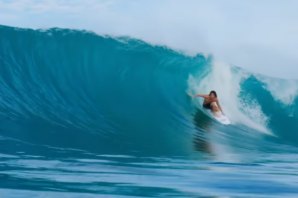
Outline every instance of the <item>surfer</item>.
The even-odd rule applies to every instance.
[[[200,97],[204,98],[203,107],[207,109],[210,109],[212,113],[216,116],[220,114],[221,112],[223,115],[223,112],[218,100],[216,91],[212,90],[213,91],[210,91],[209,95],[199,94],[195,95],[195,97]]]

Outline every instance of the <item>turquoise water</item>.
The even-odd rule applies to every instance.
[[[38,30],[24,29],[0,26],[0,165],[0,197],[154,197],[298,197],[298,133],[298,99],[296,89],[297,81],[270,78],[262,75],[249,73],[237,67],[224,65],[215,62],[213,58],[201,55],[189,56],[162,46],[156,46],[131,38],[115,38],[98,35],[84,31],[61,29]],[[201,106],[202,101],[189,97],[187,93],[207,92],[211,89],[216,89],[225,112],[233,124],[226,126],[216,122]]]

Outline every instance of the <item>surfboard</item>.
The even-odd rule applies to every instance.
[[[221,113],[220,113],[216,115],[213,115],[214,119],[221,123],[225,125],[227,125],[231,124],[231,123],[228,117]]]

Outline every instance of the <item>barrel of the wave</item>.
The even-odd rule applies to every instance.
[[[189,152],[191,139],[189,129],[192,124],[188,119],[191,106],[184,93],[187,88],[187,79],[190,73],[206,63],[204,56],[189,57],[164,47],[152,46],[141,41],[127,38],[117,38],[103,37],[92,33],[62,29],[38,30],[10,28],[2,26],[0,30],[0,41],[1,81],[1,99],[0,108],[3,118],[10,114],[13,121],[7,120],[2,125],[2,135],[15,138],[38,145],[49,145],[57,147],[83,149],[94,152],[109,152],[113,153],[138,152],[153,154],[178,154]]]

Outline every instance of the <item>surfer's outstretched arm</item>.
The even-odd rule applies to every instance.
[[[200,94],[196,94],[195,97],[197,97],[208,98],[209,96],[208,95]]]

